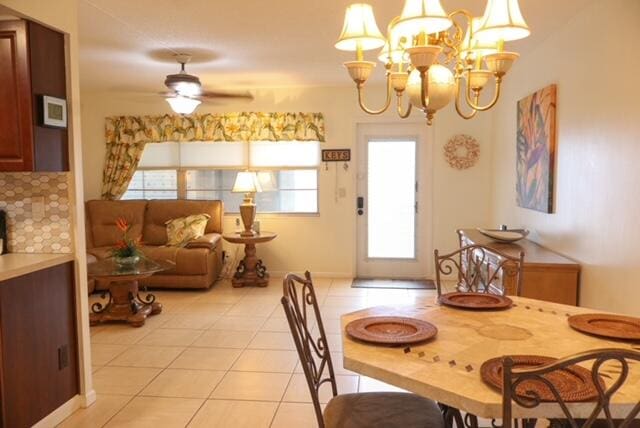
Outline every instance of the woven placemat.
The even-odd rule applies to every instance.
[[[507,297],[488,293],[474,293],[454,292],[441,295],[439,299],[440,303],[447,306],[464,309],[477,310],[496,310],[507,309],[511,307],[513,303],[512,300]]]
[[[385,316],[377,316],[358,319],[350,322],[346,327],[347,334],[351,337],[368,343],[388,345],[401,345],[412,344],[426,341],[436,336],[438,330],[433,324],[419,319],[405,317]]]
[[[598,393],[590,371],[580,366],[574,365],[550,372],[543,375],[546,380],[554,385],[563,401],[570,402],[588,401],[598,398]],[[492,387],[502,391],[503,387],[503,356],[485,361],[480,368],[482,380]],[[516,394],[521,397],[532,398],[532,392],[538,395],[543,402],[552,402],[557,401],[550,388],[542,382],[533,379],[523,381],[516,389]],[[514,368],[533,368],[555,362],[556,358],[542,356],[520,355],[511,356],[514,362]],[[604,382],[600,378],[600,383],[604,388]]]

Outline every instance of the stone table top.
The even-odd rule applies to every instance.
[[[365,375],[484,418],[502,418],[502,396],[500,392],[489,387],[481,380],[480,367],[487,359],[508,355],[540,355],[560,358],[584,351],[603,348],[639,349],[639,345],[589,336],[574,330],[568,325],[567,317],[574,314],[601,312],[593,310],[513,296],[514,307],[501,311],[466,311],[442,306],[432,297],[417,300],[412,306],[392,306],[370,308],[343,315],[341,320],[343,334],[344,368]],[[438,328],[437,337],[428,342],[410,347],[383,347],[355,341],[344,334],[345,325],[355,319],[377,315],[409,316],[428,321]],[[640,364],[631,364],[629,379],[612,400],[614,413],[626,415],[640,399]],[[513,404],[514,417],[562,417],[558,404],[544,403],[535,409],[523,409]],[[570,403],[569,407],[577,418],[589,414],[593,408],[593,403]]]

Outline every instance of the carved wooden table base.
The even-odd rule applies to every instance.
[[[261,260],[256,255],[256,244],[271,241],[278,235],[268,232],[261,232],[263,233],[248,237],[237,234],[222,235],[224,239],[232,243],[245,244],[245,257],[239,263],[231,283],[235,287],[243,287],[247,285],[266,287],[269,281],[269,275],[266,267]]]
[[[92,312],[90,315],[90,324],[95,325],[103,322],[116,321],[125,321],[135,327],[140,327],[144,325],[146,318],[150,315],[154,315],[159,314],[162,310],[162,305],[155,301],[155,295],[148,293],[143,298],[139,293],[138,282],[134,280],[127,280],[125,281],[114,281],[110,283],[108,292],[109,298],[108,303],[98,302],[94,303],[91,308]]]

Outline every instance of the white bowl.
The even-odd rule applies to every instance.
[[[529,231],[525,229],[507,230],[495,230],[489,229],[477,228],[478,231],[484,235],[498,241],[505,242],[514,242],[524,238],[529,234]]]

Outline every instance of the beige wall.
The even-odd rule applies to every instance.
[[[611,0],[592,3],[532,52],[526,54],[507,79],[503,97],[493,114],[493,222],[526,227],[531,230],[533,239],[580,262],[582,269],[580,305],[640,315],[638,279],[640,264],[640,169],[637,164],[640,157],[640,87],[637,83],[637,71],[640,65],[637,43],[640,38],[640,3],[636,0]],[[530,93],[551,83],[558,84],[558,106],[557,113],[558,135],[555,201],[555,214],[544,214],[515,207],[515,172],[516,101]]]
[[[490,179],[489,171],[490,155],[488,136],[490,122],[488,118],[467,122],[457,118],[450,108],[437,116],[431,143],[434,147],[434,156],[432,193],[434,211],[432,239],[435,247],[451,249],[457,245],[454,229],[465,226],[486,225],[489,219]],[[356,162],[352,161],[348,172],[338,169],[338,186],[345,188],[347,197],[335,200],[334,193],[336,176],[334,165],[326,172],[323,166],[320,170],[320,216],[259,215],[262,229],[278,232],[279,236],[275,241],[259,248],[260,254],[271,271],[276,272],[310,270],[318,274],[351,276],[355,268],[355,178]],[[356,126],[358,122],[388,123],[398,121],[391,112],[376,118],[359,112],[356,104],[355,89],[350,87],[336,88],[317,87],[259,90],[253,102],[200,107],[199,112],[216,111],[319,111],[325,114],[327,139],[324,148],[352,148],[355,157]],[[170,112],[165,101],[159,97],[118,94],[90,93],[87,89],[83,94],[82,112],[86,199],[99,198],[101,175],[104,158],[104,118],[109,115],[132,114],[162,114]],[[447,166],[442,155],[442,146],[451,135],[464,131],[475,136],[481,142],[483,151],[479,164],[468,171],[456,171]],[[225,230],[235,230],[235,216],[226,216]],[[413,113],[414,122],[424,123],[421,114]],[[371,104],[382,102],[372,95]],[[373,88],[375,93],[381,93],[382,88]]]

